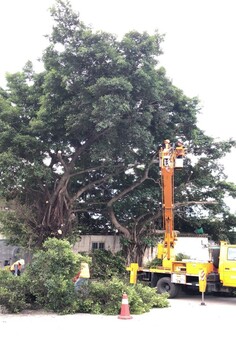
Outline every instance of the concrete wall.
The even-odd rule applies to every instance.
[[[76,252],[90,252],[92,251],[93,243],[103,243],[104,245],[104,249],[109,250],[114,253],[120,251],[121,249],[119,236],[105,235],[85,235],[80,237],[82,238],[74,245],[73,250]]]
[[[189,256],[191,260],[195,260],[206,261],[209,259],[208,242],[208,238],[205,236],[198,236],[184,237],[178,236],[175,246],[175,250],[176,254],[181,253]],[[77,253],[80,252],[91,252],[93,248],[94,243],[100,244],[100,243],[104,245],[104,249],[109,250],[114,253],[115,253],[121,250],[120,240],[119,236],[105,235],[85,235],[73,246],[73,251]],[[17,247],[11,246],[7,246],[5,240],[0,238],[0,267],[4,266],[5,260],[10,260],[12,263],[15,258],[19,258],[19,254],[21,253]],[[152,248],[147,248],[143,260],[144,265],[148,262],[154,259],[157,255],[157,246]],[[25,259],[27,261],[26,256]]]
[[[12,264],[17,258],[18,257],[19,249],[17,246],[11,246],[6,244],[6,240],[2,239],[0,239],[0,268],[5,266],[7,261],[9,263],[7,264]]]
[[[93,243],[104,243],[104,249],[109,250],[114,253],[115,253],[121,250],[120,240],[119,236],[105,235],[84,235],[86,236],[81,236],[81,240],[80,240],[74,245],[73,250],[75,252],[90,252],[92,251]],[[152,248],[147,248],[144,255],[143,262],[144,264],[149,261],[153,260],[156,256],[157,252],[156,246]]]

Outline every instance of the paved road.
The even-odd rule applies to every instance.
[[[133,319],[121,320],[116,316],[110,316],[79,314],[62,316],[51,314],[33,313],[17,315],[0,315],[0,338],[1,350],[11,350],[15,349],[34,350],[55,349],[59,350],[80,349],[84,346],[89,349],[104,350],[117,349],[121,350],[132,349],[148,349],[183,350],[208,349],[219,350],[234,346],[236,303],[236,298],[226,298],[209,296],[205,297],[205,305],[201,305],[201,296],[190,297],[183,296],[170,300],[170,308],[153,309],[148,313],[141,315],[132,315]]]

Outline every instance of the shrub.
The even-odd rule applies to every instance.
[[[157,295],[156,290],[150,287],[142,285],[140,282],[135,285],[127,284],[114,276],[111,280],[101,281],[92,281],[86,286],[82,288],[78,291],[78,298],[79,312],[84,312],[98,314],[115,315],[119,314],[123,293],[126,292],[129,300],[130,312],[134,314],[141,314],[149,311],[153,307],[166,307],[170,305],[167,299],[168,295]]]
[[[34,256],[30,265],[26,269],[24,273],[25,277],[30,281],[29,291],[32,300],[35,300],[35,306],[63,314],[76,312],[77,308],[77,297],[72,279],[79,270],[80,268],[81,261],[90,262],[89,258],[72,252],[71,246],[68,241],[51,238],[44,242],[43,250],[37,252]]]
[[[126,274],[125,259],[118,253],[113,254],[111,251],[105,250],[95,249],[91,256],[92,257],[91,270],[91,278],[103,280],[109,279],[114,276],[120,277],[121,278],[125,276]]]
[[[157,294],[156,289],[145,285],[141,283],[138,283],[134,286],[129,286],[127,292],[129,293],[130,297],[129,296],[130,302],[130,308],[134,309],[133,310],[133,313],[137,313],[148,312],[151,308],[155,307],[159,308],[168,307],[169,305],[168,297],[169,297],[168,293],[161,294]],[[137,302],[133,304],[132,295],[131,290],[132,292],[132,289],[136,290],[134,295],[138,295],[141,301],[141,306],[137,307],[138,303]]]
[[[45,299],[43,302],[45,309],[51,310],[57,312],[61,314],[75,313],[78,308],[77,297],[74,289],[74,285],[72,281],[67,279],[63,276],[52,276],[49,280],[45,281],[45,285],[47,292],[47,296],[46,294]]]
[[[124,283],[117,278],[112,278],[114,279],[103,281],[90,281],[88,285],[82,288],[78,292],[79,312],[86,312],[96,314],[106,314],[108,315],[117,314],[119,310],[121,301],[122,292],[124,288]]]
[[[0,305],[4,307],[8,312],[17,313],[27,308],[27,304],[25,295],[26,287],[27,284],[24,278],[20,278],[12,275],[9,271],[5,270],[0,270]]]
[[[187,255],[183,253],[178,253],[175,258],[176,261],[182,261],[184,259],[190,259],[190,256]]]
[[[146,268],[150,268],[160,266],[162,265],[162,260],[157,258],[154,258],[154,259],[146,263],[145,266]]]
[[[147,312],[153,307],[163,307],[168,306],[167,296],[156,294],[156,290],[144,285],[139,282],[135,285],[131,285],[125,282],[125,278],[123,278],[126,274],[124,259],[117,254],[106,251],[95,251],[92,257],[93,261],[92,265],[93,275],[97,280],[90,280],[76,292],[72,279],[79,270],[81,262],[86,262],[91,264],[91,257],[73,253],[70,245],[68,241],[51,238],[44,242],[43,249],[37,252],[33,257],[31,264],[26,266],[23,274],[19,277],[15,277],[8,271],[4,270],[0,271],[0,305],[4,305],[8,312],[18,312],[28,308],[41,308],[61,314],[80,312],[99,314],[116,315],[120,312],[122,297],[125,291],[128,295],[131,313],[136,314]]]

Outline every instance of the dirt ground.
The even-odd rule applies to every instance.
[[[90,349],[97,348],[102,350],[113,349],[143,349],[149,347],[157,348],[161,346],[168,350],[173,349],[177,350],[192,349],[204,349],[209,347],[216,350],[233,346],[235,328],[234,319],[236,312],[236,298],[225,298],[208,296],[204,298],[204,306],[202,300],[200,295],[192,297],[183,296],[170,300],[170,307],[161,309],[153,309],[148,313],[140,315],[131,315],[133,319],[123,320],[115,316],[93,315],[86,314],[66,315],[61,316],[56,314],[39,311],[24,312],[16,315],[6,314],[0,314],[0,335],[1,349],[14,349],[35,350],[50,349],[65,350],[74,348],[78,349],[84,346]]]

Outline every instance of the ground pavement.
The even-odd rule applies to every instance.
[[[114,349],[124,350],[129,349],[157,349],[161,348],[179,350],[212,349],[216,350],[234,346],[234,336],[235,330],[236,298],[224,298],[208,296],[204,298],[205,305],[202,305],[201,296],[183,297],[169,300],[171,307],[160,309],[153,309],[149,312],[141,315],[131,315],[132,319],[124,320],[114,316],[80,314],[59,316],[52,313],[34,312],[29,312],[16,315],[0,314],[0,338],[1,350],[13,350],[17,349],[32,350],[55,349],[60,350],[81,349],[85,346],[89,349],[107,350]]]

